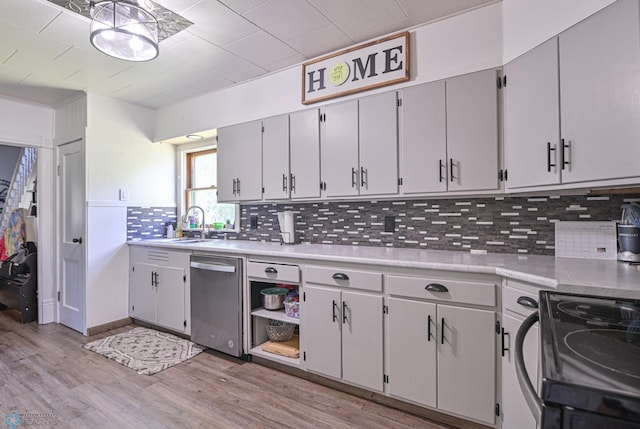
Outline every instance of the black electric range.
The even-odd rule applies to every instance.
[[[540,428],[621,429],[640,429],[640,300],[632,300],[589,296],[546,291],[540,292],[540,328],[542,381],[540,395],[542,406]]]

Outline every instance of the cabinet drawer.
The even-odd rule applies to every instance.
[[[503,311],[510,311],[514,313],[525,317],[538,310],[534,308],[528,306],[534,303],[537,305],[539,301],[538,295],[534,288],[530,287],[525,290],[508,286],[504,286],[502,292],[502,299]]]
[[[249,262],[247,265],[247,273],[249,277],[253,278],[270,280],[285,283],[299,283],[300,279],[299,270],[299,266],[256,262]]]
[[[492,307],[496,306],[496,290],[497,286],[493,283],[472,282],[466,281],[438,279],[431,279],[427,277],[414,277],[390,275],[387,278],[387,294],[393,295],[449,302],[465,303]],[[432,290],[427,290],[428,285],[432,285]],[[442,288],[442,292],[437,290]]]
[[[165,248],[140,246],[131,246],[130,251],[130,262],[147,263],[165,267],[177,267],[186,269],[188,271],[190,255],[189,251],[170,250]]]
[[[372,272],[347,269],[336,267],[320,267],[308,266],[304,268],[304,276],[305,282],[332,286],[353,288],[358,289],[381,292],[382,290],[382,272]]]

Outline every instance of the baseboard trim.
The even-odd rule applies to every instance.
[[[41,303],[39,322],[39,324],[46,324],[51,323],[56,321],[55,315],[56,313],[56,301],[52,299],[48,300],[43,300]]]
[[[308,380],[324,386],[360,397],[387,406],[434,421],[442,425],[457,429],[491,429],[491,426],[484,425],[416,405],[378,393],[354,386],[350,385],[309,372],[278,363],[256,356],[252,356],[252,362],[262,365]]]
[[[104,324],[91,327],[87,329],[87,336],[90,336],[105,332],[110,330],[119,328],[128,325],[132,323],[132,319],[128,317],[126,318]]]

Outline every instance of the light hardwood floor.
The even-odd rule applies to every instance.
[[[53,418],[54,427],[87,429],[114,428],[363,428],[371,429],[408,428],[442,429],[446,427],[407,413],[308,381],[261,365],[230,359],[208,352],[152,376],[139,375],[131,370],[81,347],[84,343],[133,328],[129,326],[87,338],[59,324],[39,325],[35,323],[23,325],[11,318],[9,312],[0,312],[0,425],[9,413],[22,413],[25,419],[32,419],[33,427],[47,427],[43,418]]]

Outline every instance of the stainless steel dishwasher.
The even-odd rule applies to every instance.
[[[190,268],[191,284],[191,338],[194,342],[215,350],[238,357],[243,354],[242,345],[242,260],[238,258],[229,258],[195,254],[191,256]]]

